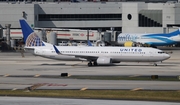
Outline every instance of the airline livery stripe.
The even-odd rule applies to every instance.
[[[22,32],[11,32],[11,34],[22,34]]]

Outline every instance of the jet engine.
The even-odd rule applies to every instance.
[[[105,57],[99,57],[97,60],[97,64],[111,64],[112,62],[111,58]]]

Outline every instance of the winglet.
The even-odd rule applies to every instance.
[[[55,45],[53,45],[54,49],[57,54],[61,54],[61,53],[57,48]]]
[[[88,45],[88,46],[92,46],[91,42],[89,40],[87,41]]]

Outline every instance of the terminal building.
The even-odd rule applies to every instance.
[[[73,33],[74,31],[70,32],[71,34],[64,31],[64,33],[59,29],[76,29],[89,30],[91,35],[90,40],[95,40],[102,39],[103,37],[102,33],[107,32],[113,33],[110,40],[115,43],[118,33],[163,33],[167,33],[176,30],[180,25],[180,0],[77,0],[51,0],[15,1],[7,0],[6,1],[0,0],[0,39],[6,39],[8,33],[6,27],[7,24],[10,24],[10,39],[15,40],[22,39],[22,33],[20,28],[19,19],[25,19],[32,28],[37,30],[42,29],[52,31],[57,34],[57,43],[63,40],[87,40],[87,36],[86,32],[77,32]],[[93,30],[93,32],[90,31]]]

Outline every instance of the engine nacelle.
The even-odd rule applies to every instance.
[[[99,57],[97,60],[97,64],[111,64],[112,62],[111,58],[107,57]]]

